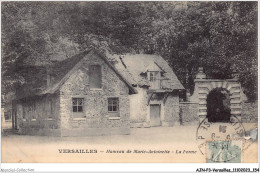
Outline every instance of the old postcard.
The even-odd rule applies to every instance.
[[[135,2],[117,1],[113,2],[83,1],[78,2],[18,1],[5,1],[1,3],[2,31],[1,82],[2,94],[1,159],[3,163],[258,163],[258,118],[257,79],[258,75],[257,54],[257,30],[258,2],[227,1],[215,2],[173,2],[153,1]]]

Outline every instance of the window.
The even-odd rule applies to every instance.
[[[117,98],[108,98],[108,112],[111,113],[118,113],[119,111],[119,99]]]
[[[99,65],[91,65],[89,69],[89,82],[90,88],[101,88],[102,86],[102,81],[101,66]]]
[[[83,105],[84,99],[82,98],[73,98],[72,100],[73,108],[73,112],[83,112]]]
[[[150,73],[149,71],[148,77],[150,78],[148,78],[150,82],[150,88],[153,89],[160,89],[161,87],[161,75],[159,71],[151,71]]]
[[[150,81],[154,81],[155,80],[154,75],[154,73],[150,72]]]

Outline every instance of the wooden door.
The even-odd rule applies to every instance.
[[[152,127],[161,126],[160,110],[160,105],[150,105],[150,124]]]

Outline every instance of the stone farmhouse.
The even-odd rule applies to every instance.
[[[115,55],[107,56],[93,49],[81,53],[63,61],[58,61],[51,66],[25,67],[25,71],[27,83],[16,90],[16,98],[13,102],[13,120],[14,126],[20,134],[58,136],[78,136],[99,135],[122,134],[130,134],[130,127],[171,126],[178,121],[179,111],[179,97],[178,93],[183,87],[167,63],[162,57],[153,55],[127,55],[123,56]]]
[[[127,54],[125,55],[114,55],[110,58],[115,61],[115,66],[135,88],[138,92],[138,94],[130,95],[130,119],[132,127],[143,127],[166,126],[172,126],[175,124],[179,123],[179,91],[184,89],[184,88],[166,61],[162,57],[157,55],[137,54]]]
[[[130,123],[129,118],[130,114],[129,105],[129,95],[138,93],[128,82],[102,54],[94,50],[90,50],[79,54],[73,57],[57,63],[47,69],[42,67],[37,67],[37,69],[28,69],[28,76],[31,76],[32,79],[28,79],[29,83],[18,90],[16,99],[13,103],[13,110],[16,118],[15,125],[21,134],[60,136],[82,136],[93,135],[116,134],[129,134],[130,128]],[[29,75],[31,72],[35,75]]]

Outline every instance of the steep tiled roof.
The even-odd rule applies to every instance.
[[[46,87],[47,88],[40,93],[42,94],[53,93],[59,89],[62,84],[66,81],[69,76],[68,74],[89,52],[90,54],[90,50],[86,50],[88,51],[84,51],[72,57],[62,61],[57,61],[54,63],[49,67],[48,68],[48,72],[51,76],[52,77],[50,86]],[[67,74],[67,79],[66,77]]]
[[[19,89],[19,93],[16,97],[16,99],[20,99],[23,98],[36,96],[38,95],[51,94],[55,93],[66,81],[73,72],[73,70],[77,69],[80,65],[83,58],[92,52],[99,55],[112,69],[119,77],[122,81],[126,83],[132,93],[137,93],[137,92],[123,75],[108,61],[107,57],[98,51],[93,49],[89,50],[87,50],[72,57],[62,61],[58,61],[54,62],[51,66],[33,66],[29,69],[27,69],[25,76],[27,76],[28,80],[27,80],[25,85],[20,88]],[[47,73],[50,74],[51,78],[51,85],[47,86]],[[30,79],[32,78],[33,80]]]
[[[147,78],[142,75],[147,69],[150,65],[150,67],[154,67],[154,65],[157,65],[159,69],[160,68],[163,73],[162,88],[167,89],[184,89],[184,88],[171,68],[168,64],[162,57],[157,55],[139,54],[133,54],[117,55],[113,54],[115,55],[107,55],[109,59],[113,60],[116,68],[120,71],[129,82],[133,85],[145,86],[149,86],[149,82],[148,82]]]
[[[42,94],[51,93],[53,93],[59,89],[61,85],[65,84],[64,83],[69,77],[73,72],[73,69],[77,69],[80,64],[81,59],[92,52],[100,56],[112,69],[119,77],[129,88],[132,93],[137,93],[137,92],[133,87],[121,73],[109,62],[106,56],[105,56],[97,50],[93,49],[86,51],[71,58],[60,62],[57,62],[53,67],[52,75],[55,75],[54,80],[55,81],[52,85],[52,86],[47,88],[46,90],[42,92]]]
[[[52,77],[54,77],[53,81],[54,80],[57,84],[74,66],[90,52],[90,50],[87,50],[80,53],[62,61],[56,61],[50,68],[49,75],[50,73]]]

